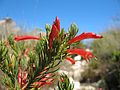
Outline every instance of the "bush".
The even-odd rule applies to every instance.
[[[116,90],[120,89],[120,69],[119,71],[120,65],[120,28],[116,28],[116,29],[109,30],[105,32],[104,32],[101,34],[105,37],[101,40],[94,40],[94,42],[92,44],[93,51],[98,59],[100,63],[98,70],[102,68],[100,67],[104,67],[105,68],[100,71],[102,71],[101,74],[102,78],[105,80],[108,90]]]

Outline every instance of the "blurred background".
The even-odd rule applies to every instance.
[[[120,0],[58,0],[60,1],[52,0],[0,0],[0,39],[7,39],[8,36],[12,33],[15,35],[22,35],[26,34],[33,35],[39,35],[39,33],[45,34],[45,24],[48,23],[52,25],[52,21],[54,20],[56,16],[58,16],[61,22],[61,28],[65,27],[65,29],[67,33],[69,27],[72,23],[76,23],[79,29],[78,35],[79,34],[83,32],[94,32],[100,34],[104,36],[104,38],[99,40],[86,40],[76,44],[77,47],[84,48],[93,52],[97,58],[97,60],[90,60],[88,64],[80,57],[82,56],[73,56],[73,58],[78,61],[75,65],[71,65],[70,63],[66,61],[66,64],[61,68],[60,73],[64,72],[65,73],[71,78],[71,81],[74,81],[75,89],[76,90],[94,90],[102,88],[104,90],[120,90]],[[71,68],[66,68],[69,66]]]

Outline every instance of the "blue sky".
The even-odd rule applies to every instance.
[[[40,27],[41,29],[42,27],[43,31],[46,23],[52,24],[52,23],[56,16],[58,16],[61,22],[61,27],[65,27],[66,31],[67,30],[71,23],[75,22],[78,26],[80,30],[79,33],[83,32],[84,31],[96,32],[98,33],[103,31],[104,29],[113,24],[112,18],[120,14],[120,0],[0,0],[0,19],[1,19],[7,16],[8,17],[10,17],[17,22],[17,24],[21,26],[22,25],[27,27],[28,28]]]

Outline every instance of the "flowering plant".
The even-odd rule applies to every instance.
[[[102,36],[100,35],[96,35],[95,33],[89,32],[85,32],[77,36],[76,35],[78,31],[78,29],[75,24],[72,24],[69,29],[68,33],[65,32],[63,28],[61,30],[60,26],[60,22],[57,16],[56,19],[53,24],[51,28],[51,26],[47,24],[46,27],[46,35],[44,36],[39,37],[37,36],[16,36],[10,35],[7,42],[2,40],[0,42],[0,69],[1,69],[3,73],[3,78],[2,76],[3,82],[3,83],[7,89],[12,90],[28,90],[33,89],[37,90],[47,85],[52,85],[57,78],[59,79],[58,82],[58,89],[61,90],[73,90],[73,86],[74,85],[70,84],[69,79],[66,75],[57,76],[56,73],[59,70],[61,62],[64,62],[64,60],[68,60],[69,61],[73,64],[75,64],[75,60],[74,60],[70,57],[74,54],[77,54],[82,56],[86,61],[90,59],[88,58],[95,58],[95,57],[92,53],[92,52],[84,50],[85,49],[79,49],[74,47],[74,50],[72,47],[73,43],[80,41],[84,39],[93,38],[102,38]],[[36,40],[36,41],[28,45],[26,42],[26,40],[32,40]]]

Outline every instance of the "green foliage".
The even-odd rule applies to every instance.
[[[89,62],[89,67],[91,67],[93,69],[98,69],[99,68],[99,64],[100,62],[96,60],[92,61]]]
[[[46,79],[45,79],[47,75],[52,74],[49,78],[47,77],[47,79],[48,81],[50,77],[54,79],[55,73],[59,68],[60,63],[65,59],[68,55],[66,51],[70,48],[70,45],[67,44],[68,41],[73,38],[77,34],[78,30],[77,26],[74,24],[71,25],[68,33],[65,33],[65,30],[63,29],[59,32],[58,39],[53,41],[53,45],[51,49],[48,47],[49,41],[48,42],[50,32],[51,30],[51,26],[47,24],[45,28],[46,28],[46,36],[42,36],[40,41],[39,39],[36,43],[32,42],[31,41],[30,45],[26,45],[29,43],[26,41],[20,41],[18,42],[14,40],[14,35],[11,34],[8,38],[7,43],[4,41],[0,41],[0,68],[4,74],[3,77],[3,81],[2,81],[6,88],[10,90],[20,90],[22,83],[20,86],[18,79],[20,78],[19,75],[20,74],[23,80],[27,72],[28,74],[26,78],[24,87],[22,87],[22,89],[29,90],[35,88],[36,90],[35,82],[46,82]],[[58,84],[60,90],[73,90],[73,84],[70,84],[70,82],[67,76],[65,75],[63,75],[60,77],[64,79],[64,82]],[[26,57],[24,54],[27,48],[29,48],[29,50]],[[22,70],[22,73],[20,73],[20,70]],[[38,88],[42,88],[40,87],[38,86]],[[64,88],[66,89],[63,89]]]
[[[2,41],[0,41],[0,62],[1,64],[2,60],[4,60],[8,51],[8,50],[4,42]]]
[[[113,62],[118,62],[119,64],[120,60],[120,51],[118,50],[114,51],[113,51],[112,55],[113,57],[112,58]]]
[[[73,38],[74,36],[75,38],[75,36],[78,32],[79,29],[77,27],[75,23],[71,24],[71,25],[69,29],[68,36],[68,38],[69,40]]]
[[[46,38],[48,39],[50,31],[51,31],[51,26],[48,24],[45,25],[46,33]]]
[[[69,77],[68,79],[67,75],[64,74],[60,76],[60,81],[58,83],[58,90],[73,90],[74,88],[74,84],[70,82]]]

